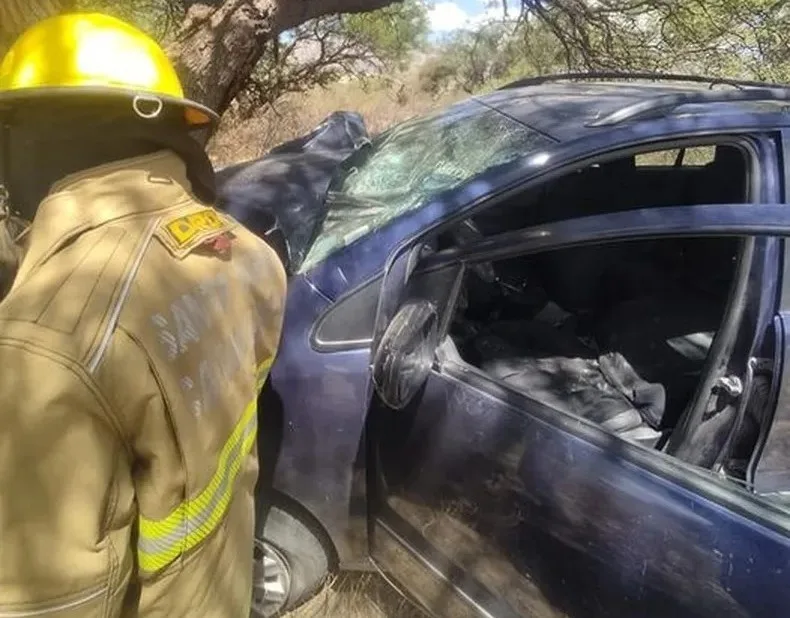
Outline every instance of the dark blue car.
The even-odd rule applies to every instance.
[[[790,349],[790,292],[785,238],[790,232],[790,87],[677,76],[597,74],[530,79],[400,125],[371,140],[361,139],[331,166],[331,181],[305,198],[318,215],[292,230],[290,290],[281,349],[262,400],[256,615],[269,616],[305,601],[331,569],[376,569],[435,616],[445,617],[777,617],[790,616],[790,384],[784,361]]]

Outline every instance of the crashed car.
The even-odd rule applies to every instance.
[[[306,601],[334,569],[376,569],[432,615],[460,617],[784,616],[790,606],[790,395],[785,364],[790,304],[785,238],[789,235],[790,87],[677,75],[596,73],[531,78],[399,125],[371,139],[356,115],[338,114],[307,137],[264,160],[220,172],[222,206],[280,245],[291,275],[282,344],[262,399],[259,440],[262,465],[257,529],[255,615],[272,616]]]

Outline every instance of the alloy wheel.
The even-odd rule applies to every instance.
[[[277,615],[285,606],[289,596],[291,585],[291,574],[287,561],[280,551],[270,544],[255,538],[254,546],[253,590],[252,615],[256,618],[269,618]]]

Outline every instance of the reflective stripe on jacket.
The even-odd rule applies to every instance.
[[[0,617],[30,616],[99,618],[135,616],[223,618],[248,616],[251,596],[254,489],[258,469],[256,448],[257,398],[275,354],[281,331],[286,275],[273,250],[230,218],[192,197],[183,162],[169,151],[83,171],[57,184],[42,203],[31,228],[28,248],[10,293],[0,304],[0,581]]]

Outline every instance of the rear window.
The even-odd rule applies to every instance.
[[[398,216],[418,208],[440,193],[455,188],[491,168],[525,156],[552,143],[545,136],[491,109],[465,103],[432,115],[406,122],[381,135],[350,157],[333,180],[327,194],[328,212],[315,240],[300,269],[304,271],[317,264],[334,251],[383,226]]]

